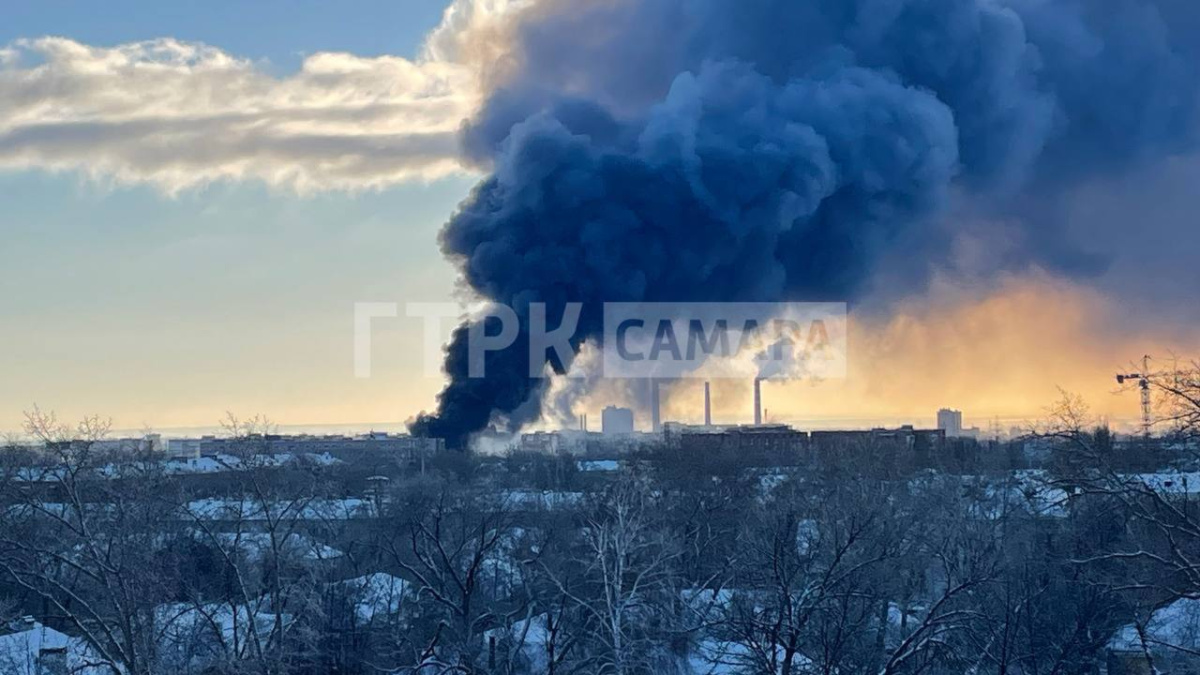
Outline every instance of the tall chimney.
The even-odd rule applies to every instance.
[[[704,422],[705,426],[711,426],[712,422],[711,415],[711,406],[710,383],[706,381],[704,385]]]
[[[762,424],[761,389],[761,379],[756,377],[754,380],[754,423],[757,427]]]
[[[652,431],[656,433],[661,431],[660,409],[659,382],[656,378],[650,381],[651,415]]]

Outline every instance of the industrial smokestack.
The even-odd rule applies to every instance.
[[[761,389],[761,378],[755,378],[754,383],[754,424],[757,426],[762,424]]]
[[[704,387],[704,422],[705,426],[711,426],[712,422],[711,415],[711,407],[710,384],[709,382],[705,382]]]
[[[652,431],[656,433],[661,430],[660,410],[659,381],[656,379],[652,379],[650,384],[651,392],[650,391],[651,405],[651,417]]]

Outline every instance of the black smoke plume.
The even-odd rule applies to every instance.
[[[881,283],[877,273],[886,266],[888,292],[916,291],[949,252],[955,226],[939,217],[951,196],[1020,224],[1021,250],[1009,263],[1081,273],[1101,267],[1104,260],[1079,249],[1057,231],[1054,215],[1057,198],[1091,177],[1124,171],[1191,148],[1196,111],[1195,11],[1190,3],[1141,0],[608,0],[539,2],[522,15],[508,66],[478,117],[463,132],[466,156],[490,171],[444,228],[440,243],[474,293],[515,308],[524,328],[517,346],[488,356],[486,378],[468,378],[465,327],[455,333],[444,364],[449,380],[436,413],[418,418],[413,432],[444,437],[457,448],[492,421],[517,427],[539,417],[546,382],[530,377],[525,335],[529,302],[548,302],[552,316],[568,302],[585,303],[576,345],[599,338],[602,303],[616,301],[852,301]],[[560,373],[571,363],[550,363]]]

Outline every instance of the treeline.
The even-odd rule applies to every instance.
[[[238,463],[200,485],[163,472],[155,461],[94,451],[88,441],[104,431],[85,425],[40,453],[6,451],[0,464],[0,608],[2,621],[26,614],[73,637],[70,660],[74,672],[160,675],[369,673],[588,674],[1028,673],[1097,674],[1106,671],[1113,634],[1181,596],[1200,595],[1200,525],[1188,492],[1125,473],[1104,462],[1105,436],[1084,426],[1058,424],[1038,438],[1054,459],[1045,470],[1000,470],[977,474],[871,467],[879,448],[855,447],[825,467],[685,456],[663,449],[594,468],[567,457],[517,455],[489,459],[449,454],[418,471],[404,465],[367,477],[356,466],[271,462],[247,434]]]

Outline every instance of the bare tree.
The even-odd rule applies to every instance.
[[[164,596],[167,585],[157,552],[159,539],[171,527],[152,496],[157,484],[141,458],[98,449],[97,445],[108,433],[111,423],[96,417],[85,418],[73,427],[61,423],[54,414],[35,409],[26,414],[26,432],[42,444],[44,456],[36,465],[24,466],[0,480],[1,499],[5,505],[0,526],[0,573],[11,583],[38,598],[48,607],[48,619],[64,624],[85,638],[95,665],[131,675],[151,675],[156,665],[154,642],[155,606]]]
[[[552,571],[549,577],[561,595],[575,611],[578,622],[566,629],[573,632],[578,646],[573,655],[574,667],[586,672],[622,675],[638,672],[663,672],[662,664],[670,659],[664,648],[663,615],[673,610],[678,594],[674,568],[683,551],[656,517],[659,499],[644,481],[629,476],[607,489],[584,513],[580,538],[571,544],[563,569]]]
[[[860,668],[873,659],[874,639],[868,637],[882,604],[886,612],[886,593],[879,576],[881,566],[888,562],[897,567],[904,551],[905,522],[896,517],[894,500],[889,500],[880,482],[862,480],[820,485],[804,481],[794,482],[777,491],[772,500],[753,514],[740,538],[739,574],[733,581],[723,623],[716,632],[721,652],[709,658],[756,672],[790,674],[818,668],[830,673],[844,668],[857,659]]]
[[[520,532],[513,527],[508,507],[500,500],[479,498],[465,491],[452,492],[446,485],[430,485],[424,490],[415,490],[394,501],[382,518],[378,548],[385,561],[413,583],[413,593],[420,603],[421,616],[391,658],[399,664],[419,665],[422,673],[476,673],[484,666],[484,632],[493,627],[510,623],[513,617],[524,615],[527,608],[519,555]]]
[[[280,675],[310,664],[315,657],[313,640],[300,633],[319,622],[321,585],[327,580],[321,569],[326,561],[342,554],[314,538],[314,533],[329,534],[330,520],[320,507],[324,487],[321,468],[300,466],[270,453],[266,440],[275,427],[265,416],[241,420],[230,413],[223,424],[230,439],[226,447],[223,497],[194,500],[185,493],[171,505],[170,513],[187,525],[190,537],[214,552],[226,583],[219,593],[203,585],[183,583],[185,602],[173,608],[172,621],[201,625],[201,639],[213,643],[215,659],[264,675]],[[195,639],[197,631],[183,631],[183,639]]]

